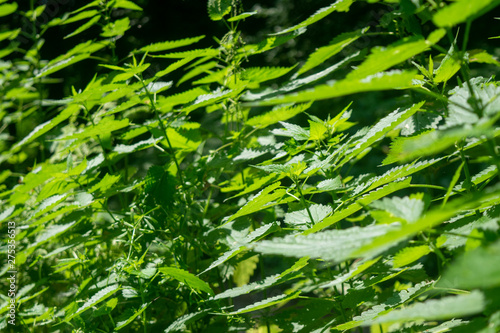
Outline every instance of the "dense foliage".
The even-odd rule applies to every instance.
[[[284,7],[267,8],[236,0],[208,0],[207,9],[213,25],[226,31],[221,36],[185,35],[182,29],[175,30],[179,38],[143,45],[139,34],[126,38],[148,13],[132,0],[96,0],[71,11],[65,0],[34,3],[28,9],[14,1],[0,0],[0,165],[1,277],[2,297],[0,330],[4,332],[289,332],[498,332],[500,328],[500,217],[499,150],[500,86],[494,75],[500,65],[495,57],[494,36],[474,25],[499,26],[492,13],[499,0],[347,0],[307,2],[307,15],[282,27],[261,27],[269,33],[251,33],[252,20],[283,14]],[[191,13],[178,12],[187,23]]]

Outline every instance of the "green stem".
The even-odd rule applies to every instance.
[[[461,148],[459,150],[461,159],[464,164],[464,171],[466,178],[464,184],[466,185],[467,193],[470,193],[473,185],[472,179],[470,173],[468,166],[467,159],[463,151],[463,147],[459,147]]]
[[[308,205],[306,204],[305,199],[298,181],[298,179],[295,183],[300,196],[301,203],[302,203],[306,210],[310,219],[311,224],[310,226],[314,225],[315,223],[310,210],[309,209]]]

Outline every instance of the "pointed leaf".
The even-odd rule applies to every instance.
[[[209,311],[210,310],[204,310],[196,312],[187,314],[182,316],[178,318],[171,324],[167,327],[164,332],[167,333],[173,332],[184,331],[186,330],[186,325],[188,325],[196,320],[201,318],[205,316]]]
[[[409,187],[412,178],[407,178],[407,179],[400,181],[393,182],[385,186],[371,192],[365,195],[360,198],[354,203],[350,205],[345,209],[334,212],[333,215],[326,218],[321,222],[316,224],[311,228],[306,230],[303,234],[305,235],[316,232],[336,223],[360,210],[365,206],[371,203],[396,191]]]
[[[185,284],[191,288],[196,290],[205,292],[213,296],[214,292],[207,283],[196,276],[184,270],[172,267],[162,267],[158,268],[158,272],[159,271],[167,276],[171,277]]]
[[[264,128],[270,125],[287,120],[304,111],[310,108],[312,102],[306,103],[294,105],[282,106],[273,109],[273,110],[261,115],[256,116],[249,119],[246,123],[247,125],[262,128]]]
[[[86,59],[90,57],[90,53],[86,53],[82,54],[79,54],[66,59],[65,59],[53,64],[49,64],[49,65],[41,69],[39,73],[36,75],[36,79],[37,78],[43,77],[49,75],[69,66]]]
[[[245,12],[236,16],[232,17],[227,20],[229,22],[233,22],[245,19],[246,18],[254,15],[258,13],[259,12],[254,11],[252,12]]]
[[[117,0],[117,2],[112,6],[115,8],[121,8],[133,10],[142,11],[143,9],[133,2],[128,0]]]
[[[310,218],[306,209],[301,210],[292,212],[285,214],[284,222],[293,225],[297,225],[306,224],[310,223]],[[333,209],[329,206],[318,204],[313,204],[308,207],[311,214],[315,223],[321,222],[327,216],[332,213]]]
[[[415,261],[428,254],[432,251],[431,250],[428,245],[421,245],[423,246],[407,247],[398,252],[394,257],[393,262],[393,267],[396,268],[402,267],[414,262]]]
[[[304,235],[291,235],[271,240],[260,241],[253,246],[254,251],[265,254],[281,255],[291,257],[296,257],[300,258],[306,256],[313,258],[320,258],[324,260],[330,260],[337,263],[350,259],[361,257],[355,253],[365,245],[395,229],[398,225],[374,225],[362,228],[358,227],[353,227],[343,230],[330,230],[319,233]],[[364,257],[371,256],[371,253],[365,252],[362,256]]]
[[[392,322],[405,322],[419,320],[443,320],[466,316],[480,313],[485,307],[485,297],[480,291],[474,291],[469,294],[445,297],[438,300],[430,300],[420,303],[416,303],[405,308],[399,309],[378,317],[372,322],[376,324]]]
[[[15,2],[13,3],[1,4],[0,7],[0,17],[3,17],[9,15],[13,13],[17,10],[18,6],[19,5]]]
[[[402,198],[398,197],[387,198],[387,196],[381,200],[373,202],[370,206],[377,209],[384,210],[388,212],[397,217],[402,218],[409,222],[414,222],[420,218],[423,212],[425,204],[421,199],[413,198],[407,196]]]
[[[335,11],[341,12],[348,11],[350,6],[355,0],[337,0],[337,1],[328,6],[324,7],[320,9],[312,15],[302,22],[294,26],[281,31],[277,33],[275,33],[276,35],[280,34],[284,34],[302,28],[306,27],[322,19],[330,14]]]
[[[472,19],[486,12],[500,4],[500,0],[482,0],[478,1],[462,0],[458,0],[441,9],[433,16],[433,22],[440,27],[451,27],[464,22],[469,19]]]
[[[395,43],[386,48],[375,48],[365,61],[354,70],[348,74],[347,78],[350,79],[366,77],[388,69],[425,51],[440,40],[444,36],[446,32],[444,29],[439,29],[430,34],[427,40],[422,37],[411,37]]]
[[[367,148],[373,145],[377,141],[381,139],[386,133],[390,131],[417,112],[425,104],[425,100],[403,111],[396,110],[391,113],[385,117],[372,127],[370,129],[362,138],[355,143],[355,147],[349,151],[340,164],[340,165],[344,165],[348,161],[362,152]]]
[[[137,310],[133,311],[131,315],[127,318],[124,320],[117,321],[116,324],[115,331],[117,331],[125,327],[129,324],[136,318],[144,312],[144,310],[152,303],[143,303]]]
[[[117,291],[121,289],[118,284],[114,284],[107,287],[99,291],[95,294],[86,302],[75,312],[66,317],[65,320],[68,321],[87,310],[91,308],[100,302],[108,298],[114,294]]]
[[[242,207],[225,222],[225,224],[239,217],[247,215],[267,208],[277,204],[273,201],[285,195],[286,190],[282,189],[276,189],[280,186],[281,182],[277,182],[269,186],[264,189],[257,194]]]
[[[263,82],[275,79],[285,75],[295,68],[295,66],[290,67],[259,67],[247,68],[242,72],[241,77],[242,79],[257,83]]]
[[[367,28],[363,29],[348,33],[344,33],[338,36],[332,40],[328,46],[321,47],[316,50],[310,54],[306,62],[300,69],[297,74],[301,74],[310,70],[321,64],[341,51],[347,46],[355,41],[365,33],[369,29]]]
[[[232,4],[231,0],[208,0],[208,13],[210,17],[213,21],[217,21],[220,20],[231,11],[231,8]]]
[[[500,266],[497,261],[500,257],[500,242],[498,241],[486,247],[480,247],[465,253],[454,261],[447,269],[438,283],[436,287],[461,289],[492,288],[500,286]]]
[[[64,37],[65,39],[68,38],[69,38],[81,33],[86,30],[90,28],[94,25],[101,19],[101,15],[97,15],[95,16],[84,24],[79,26],[76,30],[69,34]]]
[[[33,141],[49,131],[62,122],[70,117],[79,110],[78,105],[71,105],[61,112],[61,113],[50,120],[44,123],[39,125],[31,132],[20,141],[13,146],[12,150],[15,150]]]
[[[147,53],[164,51],[185,46],[190,45],[199,41],[204,38],[205,38],[205,35],[195,37],[187,38],[179,40],[172,41],[168,41],[157,43],[151,44],[147,46],[143,47],[136,51],[137,52],[149,52]]]
[[[300,296],[300,291],[298,291],[293,294],[288,295],[284,294],[272,297],[266,299],[249,305],[236,311],[231,312],[224,315],[234,315],[246,313],[267,308],[271,306],[289,301],[296,298]]]
[[[314,100],[320,100],[338,97],[362,92],[409,88],[413,86],[412,82],[415,77],[416,72],[412,71],[392,71],[390,72],[380,73],[361,79],[356,78],[354,79],[347,78],[339,81],[332,81],[326,84],[319,85],[314,88],[286,95],[282,95],[272,98],[257,102],[247,103],[252,106],[271,105],[284,103],[301,102],[308,102]]]

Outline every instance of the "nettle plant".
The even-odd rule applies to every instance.
[[[15,327],[8,323],[10,299],[3,293],[1,331],[78,332],[142,331],[147,332],[346,332],[498,332],[500,324],[499,166],[496,124],[500,115],[500,88],[494,76],[471,76],[470,63],[490,69],[500,65],[486,50],[467,49],[472,24],[500,3],[494,0],[420,1],[369,1],[339,0],[319,9],[303,21],[249,44],[240,27],[250,23],[257,12],[244,12],[245,2],[224,0],[208,0],[209,19],[227,27],[227,35],[215,37],[212,47],[196,47],[205,36],[182,36],[177,40],[159,42],[130,51],[125,59],[120,60],[114,51],[142,8],[130,0],[93,1],[75,11],[41,21],[47,7],[31,1],[31,11],[19,11],[16,2],[1,1],[0,14],[12,22],[23,22],[23,27],[1,25],[0,132],[2,254],[9,254],[7,222],[16,224],[15,264],[17,275]],[[379,24],[340,33],[290,67],[266,67],[251,65],[256,55],[277,51],[292,40],[307,39],[307,27],[327,21],[330,15],[346,15],[356,6],[382,6],[387,9]],[[385,91],[400,107],[386,110],[371,126],[361,128],[349,118],[358,112],[355,102],[376,91]],[[101,68],[89,83],[71,87],[66,98],[51,99],[50,84],[58,83],[65,69],[76,68],[83,61],[93,61]],[[97,34],[54,59],[42,59],[45,34],[52,29],[71,29],[66,39],[91,31]],[[343,105],[330,114],[315,108],[319,100],[332,100]],[[8,290],[8,263],[2,262],[2,289]],[[385,42],[370,49],[363,40]]]

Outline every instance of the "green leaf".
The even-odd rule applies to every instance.
[[[473,19],[483,14],[497,6],[500,2],[499,0],[482,0],[478,1],[462,0],[458,0],[440,9],[433,17],[433,22],[440,27],[451,27],[464,22],[470,19]]]
[[[270,287],[287,281],[296,277],[295,273],[308,264],[309,257],[304,257],[295,262],[293,266],[289,268],[282,273],[269,276],[264,279],[260,281],[253,282],[242,286],[226,290],[214,296],[212,299],[216,300],[228,298],[232,298],[247,294],[253,292],[262,290]]]
[[[252,11],[254,12],[245,12],[236,16],[232,17],[227,20],[229,22],[233,22],[245,19],[246,18],[254,15],[258,13],[257,11]]]
[[[316,224],[311,228],[303,232],[304,236],[305,235],[316,232],[342,220],[360,210],[374,201],[384,197],[401,189],[409,187],[412,178],[407,178],[407,179],[400,181],[393,182],[383,187],[373,191],[367,194],[356,200],[356,202],[350,205],[346,208],[342,210],[335,211],[332,216],[326,218],[321,222]]]
[[[285,136],[293,138],[298,141],[304,141],[308,140],[310,135],[308,130],[297,125],[285,122],[280,122],[280,124],[284,126],[284,129],[275,129],[271,132],[275,135],[280,136]]]
[[[216,260],[210,264],[208,268],[206,268],[202,273],[201,271],[200,275],[216,267],[230,259],[243,252],[247,249],[245,246],[239,246],[241,247],[236,247],[226,252]]]
[[[310,218],[306,209],[301,210],[287,213],[285,216],[284,222],[293,225],[302,225],[310,223]],[[324,218],[332,213],[333,209],[329,206],[318,204],[313,204],[308,207],[311,214],[315,223],[318,223],[324,220]]]
[[[61,113],[50,120],[43,123],[34,128],[31,132],[20,141],[15,144],[12,148],[13,152],[24,145],[28,144],[32,142],[55,127],[62,122],[70,117],[74,114],[78,112],[78,105],[70,105],[61,112]]]
[[[240,287],[248,284],[257,267],[259,261],[259,257],[256,255],[241,261],[237,264],[233,273],[233,281],[236,286]]]
[[[377,209],[384,210],[390,213],[395,216],[403,219],[409,222],[414,222],[418,220],[421,216],[424,210],[425,203],[419,198],[411,198],[407,196],[402,198],[398,197],[387,198],[387,196],[381,200],[373,202],[370,206]]]
[[[143,9],[133,2],[128,0],[117,0],[116,3],[114,3],[113,7],[116,8],[121,8],[133,10],[142,11]]]
[[[297,102],[308,102],[314,100],[320,100],[344,96],[362,92],[387,90],[392,89],[405,89],[413,86],[412,80],[415,78],[416,71],[395,71],[380,73],[362,79],[356,78],[348,78],[338,81],[331,81],[326,84],[319,85],[314,88],[286,95],[280,95],[276,97],[257,102],[247,103],[251,106],[258,106]]]
[[[372,53],[368,56],[366,60],[353,71],[348,74],[347,79],[358,79],[369,76],[388,69],[425,51],[440,40],[444,36],[446,32],[444,29],[439,29],[430,34],[427,40],[422,37],[410,37],[397,42],[385,48],[378,48],[372,49]]]
[[[278,283],[279,279],[279,274],[275,274],[267,277],[263,280],[254,282],[238,287],[224,290],[224,291],[214,296],[212,300],[217,300],[221,299],[232,298],[251,293],[251,292],[258,291],[265,289],[274,285]]]
[[[182,83],[192,78],[204,73],[207,73],[219,64],[215,61],[211,61],[201,65],[199,65],[195,67],[187,73],[178,81],[176,85],[178,86]]]
[[[217,21],[220,20],[231,11],[231,8],[232,4],[231,0],[208,0],[208,12],[209,16],[213,21]]]
[[[456,142],[468,137],[478,137],[483,135],[486,137],[492,137],[496,136],[494,130],[490,128],[489,123],[484,123],[479,126],[447,129],[438,131],[434,130],[424,132],[418,135],[406,138],[400,137],[396,138],[391,144],[391,149],[388,156],[383,162],[384,165],[399,161],[407,161],[439,153],[444,151],[451,146],[453,146]]]
[[[287,302],[296,298],[300,296],[300,290],[290,295],[284,294],[272,297],[266,299],[249,305],[236,311],[228,313],[224,313],[224,315],[236,315],[255,311],[270,307],[271,306],[282,303]]]
[[[92,186],[89,190],[90,193],[95,193],[93,192],[99,191],[102,193],[106,192],[109,189],[121,178],[120,175],[111,175],[107,173],[106,174],[97,184],[96,184]]]
[[[184,315],[178,318],[171,324],[167,327],[164,332],[167,333],[172,332],[185,331],[186,329],[186,325],[188,325],[193,322],[205,316],[209,312],[208,308],[207,310],[204,310]]]
[[[306,28],[302,28],[284,36],[272,36],[268,37],[264,40],[257,44],[252,44],[246,45],[242,47],[238,50],[238,54],[246,56],[249,55],[262,53],[275,48],[302,34],[306,32]]]
[[[64,20],[60,23],[60,25],[64,25],[72,23],[85,19],[93,17],[100,13],[96,10],[89,10],[87,11],[83,11]]]
[[[252,82],[257,83],[263,82],[275,79],[287,74],[297,66],[293,66],[291,67],[259,67],[247,68],[242,72],[241,77],[243,80],[247,80]]]
[[[394,310],[386,314],[377,317],[372,323],[376,324],[392,322],[405,322],[419,320],[443,320],[466,316],[480,313],[485,307],[485,297],[480,291],[474,291],[469,294],[454,296],[444,297],[438,300],[430,300],[420,303],[416,303],[405,308]]]
[[[101,4],[99,0],[95,0],[91,2],[70,13],[71,14],[75,14],[84,10],[88,8],[94,7],[98,7]]]
[[[43,68],[37,73],[36,78],[40,78],[49,75],[69,66],[86,59],[90,57],[90,53],[85,53],[83,54],[79,54],[66,59],[65,59],[53,64],[50,64]]]
[[[163,70],[160,71],[155,74],[155,77],[158,78],[162,77],[180,68],[188,63],[194,59],[196,59],[193,57],[187,57],[173,63]]]
[[[151,139],[141,141],[136,143],[132,145],[125,145],[119,144],[114,147],[113,150],[119,154],[127,154],[145,149],[150,148],[161,140],[160,138],[149,138]]]
[[[0,222],[2,222],[7,219],[7,218],[11,216],[15,209],[15,206],[11,206],[7,208],[1,213],[0,214]]]
[[[490,165],[490,166],[476,174],[471,177],[471,180],[472,184],[477,185],[497,175],[497,167],[494,165]],[[467,188],[465,180],[459,184],[455,186],[453,190],[456,191],[465,191]]]
[[[361,54],[359,51],[353,54],[346,57],[341,61],[317,73],[308,76],[303,78],[292,80],[285,84],[281,87],[277,89],[265,89],[264,91],[256,93],[248,91],[243,95],[243,99],[249,101],[261,100],[262,99],[277,96],[277,95],[295,90],[303,86],[314,82],[326,77],[333,72],[349,62]]]
[[[342,324],[335,327],[336,330],[346,330],[351,329],[355,327],[361,326],[363,324],[367,325],[371,323],[373,319],[377,317],[379,314],[383,314],[417,296],[430,289],[431,282],[420,282],[414,286],[402,291],[395,293],[384,302],[376,305],[369,309],[363,312],[359,315],[354,317],[352,321]]]
[[[468,52],[469,54],[469,61],[471,62],[475,62],[488,64],[492,64],[500,67],[500,63],[497,59],[497,58],[490,54],[486,51],[482,50],[473,50]]]
[[[11,40],[16,38],[19,34],[21,31],[21,29],[17,29],[15,30],[5,31],[0,33],[0,41],[6,40],[7,39]]]
[[[270,111],[258,116],[253,117],[246,121],[246,125],[262,128],[264,128],[270,125],[287,120],[304,111],[310,108],[312,102],[294,105],[279,106]]]
[[[105,133],[109,133],[120,129],[129,126],[129,119],[116,120],[111,117],[105,117],[98,123],[94,126],[89,126],[77,133],[60,138],[57,140],[61,140],[82,139],[92,137],[96,137]]]
[[[395,110],[372,127],[369,130],[362,138],[352,144],[355,144],[354,148],[350,149],[344,158],[339,165],[343,165],[353,158],[357,156],[383,137],[386,133],[390,131],[421,109],[421,107],[425,104],[425,100],[403,111]]]
[[[324,135],[328,130],[328,129],[324,123],[319,121],[314,121],[308,120],[308,121],[310,125],[310,131],[309,129],[310,134],[309,139],[315,141],[322,140],[324,136]]]
[[[242,239],[231,240],[231,245],[232,249],[226,252],[211,264],[208,268],[203,271],[200,275],[214,268],[230,259],[239,254],[247,250],[246,246],[250,243],[260,239],[273,232],[279,230],[278,224],[274,223],[269,223],[264,225],[253,231]]]
[[[137,52],[149,52],[147,53],[164,51],[185,46],[190,45],[199,41],[204,38],[205,38],[205,35],[195,37],[187,38],[179,40],[172,41],[168,41],[157,43],[151,44],[147,46],[143,47],[136,51]]]
[[[277,204],[274,200],[278,199],[284,196],[287,190],[281,189],[276,189],[280,186],[281,182],[277,182],[265,188],[257,194],[242,207],[234,214],[227,219],[224,223],[225,224],[239,217],[247,215],[273,206]]]
[[[200,132],[198,128],[199,124],[194,123],[196,124],[188,125],[178,128],[167,128],[167,135],[169,139],[170,144],[165,140],[161,142],[168,148],[172,147],[173,148],[181,149],[187,151],[191,151],[196,150],[202,141]]]
[[[57,205],[67,198],[70,194],[68,193],[63,193],[65,194],[60,194],[54,195],[42,201],[38,207],[36,208],[31,217],[30,220],[39,216],[47,212],[52,209]]]
[[[103,31],[100,35],[100,36],[105,37],[111,37],[120,36],[124,34],[129,28],[130,30],[130,20],[128,17],[124,17],[126,18],[119,19],[113,22],[108,23],[107,25],[103,27]]]
[[[187,114],[201,107],[205,107],[219,103],[224,100],[231,98],[240,94],[245,87],[243,86],[239,86],[232,90],[230,89],[224,90],[220,88],[212,92],[213,93],[199,95],[192,103],[185,105],[182,111]]]
[[[338,0],[335,2],[328,6],[324,7],[320,9],[312,15],[302,22],[294,26],[281,31],[275,34],[275,35],[288,33],[301,28],[304,28],[322,19],[330,14],[335,11],[341,12],[348,11],[350,6],[355,0]]]
[[[46,227],[44,232],[39,234],[35,242],[34,242],[29,245],[28,249],[33,250],[40,245],[61,235],[74,226],[76,222],[71,222],[66,224],[60,225],[59,224]]]
[[[347,46],[354,42],[366,32],[367,32],[369,28],[366,28],[356,31],[342,34],[334,38],[330,43],[330,45],[319,48],[309,55],[308,59],[305,63],[299,70],[297,74],[299,75],[312,69],[322,64],[327,60],[335,55],[341,51]]]
[[[486,247],[480,247],[465,253],[454,261],[445,272],[440,280],[435,287],[448,288],[465,289],[469,290],[479,288],[486,289],[500,286],[500,265],[498,265],[498,258],[500,258],[500,242],[498,241]]]
[[[167,276],[171,277],[185,284],[189,287],[196,290],[205,292],[213,296],[214,292],[207,283],[196,276],[184,270],[172,267],[162,267],[158,268],[158,272],[159,271]]]
[[[449,127],[457,125],[470,124],[478,123],[479,117],[475,111],[475,106],[472,100],[471,93],[468,84],[463,84],[458,89],[454,89],[453,94],[449,99],[449,115],[446,119],[446,125]],[[473,98],[476,102],[480,112],[483,117],[492,117],[498,114],[500,109],[500,88],[493,84],[479,84],[471,83],[471,87],[473,91],[474,96]]]
[[[66,316],[65,321],[69,321],[78,315],[91,308],[100,302],[110,297],[117,291],[121,289],[118,284],[113,284],[99,291],[95,294],[77,310],[73,313]]]
[[[267,254],[301,258],[305,256],[312,258],[320,258],[324,260],[330,260],[337,263],[350,259],[357,258],[361,256],[366,257],[373,254],[365,251],[362,256],[355,253],[365,245],[395,229],[395,225],[374,225],[366,227],[353,227],[342,230],[330,230],[319,233],[304,235],[291,235],[271,240],[266,240],[258,242],[253,245],[253,250],[260,253]]]
[[[146,308],[152,303],[144,303],[136,310],[134,310],[130,316],[124,320],[117,321],[116,324],[115,331],[117,331],[125,327],[129,324],[136,318],[143,313]],[[130,313],[124,312],[128,315]]]
[[[218,49],[206,48],[204,49],[198,49],[181,52],[175,52],[169,53],[162,55],[152,55],[153,58],[192,58],[192,59],[196,58],[207,57],[212,58],[218,56],[220,52]]]
[[[410,224],[403,224],[399,229],[388,233],[374,240],[371,244],[367,245],[360,249],[358,254],[361,255],[367,251],[371,252],[376,249],[382,250],[409,238],[420,232],[433,228],[444,222],[459,213],[472,209],[478,209],[481,207],[487,207],[500,202],[500,190],[494,188],[484,190],[480,193],[472,193],[467,196],[453,200],[442,207],[438,207],[429,211],[416,221]]]
[[[101,18],[101,15],[97,15],[95,16],[84,24],[78,27],[76,30],[69,34],[64,37],[65,39],[68,38],[72,37],[78,34],[79,34],[95,25]]]
[[[93,317],[97,317],[109,314],[116,306],[118,303],[118,298],[114,297],[116,298],[113,298],[108,301],[95,311],[92,315]]]
[[[401,250],[394,256],[393,261],[393,267],[396,268],[402,267],[414,262],[415,261],[428,254],[432,251],[431,250],[428,245],[420,245],[422,246],[408,247]]]
[[[3,17],[9,15],[13,13],[17,10],[18,6],[19,5],[15,2],[13,3],[9,3],[0,5],[0,17]]]
[[[117,75],[113,77],[112,82],[113,83],[124,81],[129,79],[135,75],[143,72],[147,69],[149,68],[150,64],[142,64],[144,65],[135,66],[130,68],[122,69],[124,73],[117,74]]]
[[[432,80],[436,83],[445,82],[451,78],[461,69],[463,56],[456,48],[456,40],[451,46],[446,55],[441,62],[440,66],[435,70],[435,76]]]
[[[325,191],[332,191],[336,190],[341,189],[343,188],[343,184],[341,179],[339,175],[338,177],[331,179],[327,179],[320,182],[317,186],[318,191],[324,192]]]

